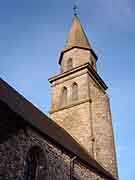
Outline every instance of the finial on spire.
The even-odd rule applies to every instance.
[[[75,3],[73,7],[74,13],[75,17],[77,14],[77,12],[78,8],[76,4]]]

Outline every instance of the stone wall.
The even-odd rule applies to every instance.
[[[76,161],[74,165],[74,172],[73,176],[75,179],[76,180],[106,180],[104,179],[108,180],[106,178],[102,176],[97,174],[96,171],[94,171],[90,170],[85,167],[80,163]]]
[[[64,72],[67,71],[67,62],[69,58],[72,58],[73,62],[73,68],[76,67],[77,67],[84,64],[89,62],[91,65],[93,61],[93,66],[95,70],[96,68],[96,60],[90,51],[88,50],[81,49],[77,48],[73,48],[73,49],[64,53],[63,58],[61,64],[62,68]]]
[[[61,96],[63,87],[66,87],[68,91],[67,98],[67,105],[66,103],[65,107],[70,106],[73,102],[72,101],[71,95],[72,93],[72,89],[73,83],[77,83],[78,87],[78,93],[79,99],[78,97],[78,102],[86,100],[89,96],[88,91],[88,86],[87,75],[86,70],[81,70],[83,71],[76,72],[67,76],[64,77],[57,80],[52,83],[52,100],[51,111],[53,112],[59,110],[64,107],[62,107],[60,101],[61,103]]]
[[[117,177],[116,157],[114,140],[110,107],[106,93],[92,76],[87,69],[84,69],[79,71],[72,74],[69,74],[53,82],[52,87],[52,102],[51,115],[52,119],[65,129],[72,137],[76,139],[76,141],[80,143],[87,151],[111,173]],[[61,99],[60,94],[61,96],[61,91],[62,87],[66,87],[68,91],[68,102],[65,107],[61,107],[59,102]],[[79,98],[76,102],[72,102],[70,98],[71,94],[71,87],[75,81],[78,85],[78,94]]]
[[[62,127],[73,137],[74,137],[77,142],[83,146],[86,150],[92,154],[92,137],[91,133],[90,108],[90,99],[89,94],[88,79],[86,70],[82,70],[81,72],[77,72],[73,74],[67,76],[62,79],[60,79],[55,82],[54,83],[52,87],[52,101],[51,114],[51,118]],[[63,105],[65,106],[61,106],[60,102],[62,89],[64,87],[66,87],[68,92],[67,102],[68,103]],[[77,83],[78,87],[78,99],[74,101],[73,102],[71,97],[72,93],[72,86],[74,82]]]
[[[4,106],[4,110],[0,109],[0,161],[1,159],[0,168],[0,179],[3,180],[24,180],[26,165],[26,159],[30,150],[35,147],[39,147],[42,151],[42,156],[39,169],[37,176],[37,180],[69,180],[70,174],[70,160],[69,156],[62,152],[62,149],[58,148],[51,143],[31,128],[30,128],[28,124],[24,123],[24,120],[18,116],[14,113],[11,112],[8,107]]]
[[[94,148],[93,146],[94,151],[94,155],[95,159],[99,162],[111,173],[115,176],[117,176],[116,156],[115,149],[114,138],[113,133],[112,120],[111,116],[110,107],[109,101],[106,93],[101,90],[93,80],[89,77],[89,82],[91,101],[91,109],[92,117],[91,119],[92,123],[92,127],[94,142]]]
[[[1,159],[0,168],[0,179],[5,180],[24,180],[25,173],[26,167],[26,162],[27,156],[31,149],[35,147],[41,149],[39,152],[40,156],[40,161],[36,180],[70,180],[74,177],[77,180],[105,180],[106,178],[102,178],[97,172],[93,170],[88,168],[82,163],[81,163],[76,159],[73,166],[71,166],[73,155],[72,155],[64,149],[58,145],[53,143],[48,137],[44,137],[35,130],[28,125],[25,121],[16,114],[11,112],[8,107],[4,105],[4,109],[2,111],[3,105],[2,107],[0,102],[0,161]]]
[[[92,153],[92,147],[91,140],[92,142],[91,133],[91,127],[89,113],[89,107],[90,101],[83,103],[63,110],[57,112],[52,114],[52,116],[51,116],[53,120],[67,131],[75,140],[85,148],[88,152]],[[86,115],[88,116],[85,116]]]

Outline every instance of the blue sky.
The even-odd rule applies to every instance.
[[[48,113],[50,107],[51,95],[50,86],[48,82],[49,77],[59,72],[58,60],[61,49],[62,50],[69,31],[73,15],[73,11],[72,8],[74,3],[77,3],[79,7],[79,16],[82,24],[93,47],[99,58],[97,65],[98,67],[98,71],[109,87],[108,92],[110,97],[114,129],[115,133],[119,174],[121,180],[132,180],[134,176],[135,148],[135,123],[134,119],[135,113],[134,105],[135,99],[134,91],[135,93],[135,59],[134,61],[135,53],[135,0],[96,0],[92,1],[88,0],[25,0],[3,0],[5,1],[0,0],[0,76],[16,89],[35,105],[44,112]]]

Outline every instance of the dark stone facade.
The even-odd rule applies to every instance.
[[[68,152],[50,139],[46,136],[44,136],[33,127],[29,124],[21,117],[12,111],[7,105],[0,101],[0,158],[1,162],[0,165],[0,180],[24,180],[26,163],[26,159],[29,152],[32,148],[38,149],[39,156],[38,167],[38,172],[36,175],[36,180],[69,180],[73,179],[78,180],[92,180],[113,179],[108,177],[107,177],[97,171],[86,165],[73,156],[73,154]]]

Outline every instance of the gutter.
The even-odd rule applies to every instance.
[[[74,168],[74,161],[76,158],[76,156],[74,156],[70,161],[70,180],[73,180]]]

